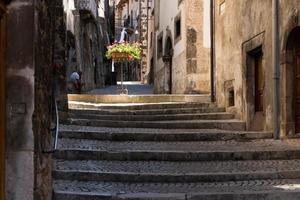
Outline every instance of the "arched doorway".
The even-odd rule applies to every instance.
[[[4,179],[5,173],[5,132],[6,134],[5,127],[5,77],[5,61],[4,57],[5,51],[5,31],[6,33],[5,25],[6,21],[5,16],[5,6],[2,0],[0,0],[0,200],[4,200],[4,183],[5,177]]]
[[[282,113],[281,116],[282,120],[281,128],[282,126],[283,135],[289,135],[300,134],[300,27],[295,27],[290,33],[286,42],[285,59],[281,67],[282,71],[282,98],[283,96],[282,105]]]
[[[163,60],[165,64],[165,70],[166,88],[167,86],[166,91],[167,89],[166,93],[172,94],[172,88],[173,82],[172,84],[173,79],[172,70],[173,50],[173,46],[172,39],[171,35],[168,35],[165,44],[165,53],[163,57]],[[170,34],[169,31],[168,33]]]

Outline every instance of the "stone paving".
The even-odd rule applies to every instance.
[[[213,106],[208,109],[200,106],[195,108],[172,108],[164,109],[160,107],[143,110],[129,110],[116,108],[101,110],[101,106],[97,110],[73,111],[72,119],[66,121],[60,128],[61,132],[57,150],[54,155],[56,159],[53,166],[54,186],[54,200],[96,200],[100,199],[153,200],[173,199],[189,200],[300,200],[300,140],[292,139],[277,141],[270,139],[272,133],[240,131],[236,128],[229,131],[222,129],[214,129],[206,125],[197,129],[190,127],[182,129],[171,127],[151,127],[136,126],[140,116],[134,116],[132,122],[122,121],[122,117],[129,113],[133,115],[139,114],[152,115],[153,119],[162,124],[166,122],[175,127],[179,124],[206,123],[225,123],[225,121],[238,122],[234,119],[227,120],[215,119],[192,120],[194,112],[198,113],[199,111],[212,113]],[[186,113],[187,119],[163,121],[156,117],[165,114],[167,109],[167,114]],[[105,127],[98,123],[100,121],[97,115],[113,113],[110,119],[104,120],[114,123],[114,127]],[[76,120],[85,122],[79,125],[71,123]],[[127,123],[131,123],[132,127],[126,127]],[[224,112],[224,110],[215,111],[213,112]],[[125,126],[120,126],[121,122]]]
[[[193,151],[198,152],[218,152],[216,151],[232,152],[241,151],[239,152],[252,151],[258,151],[262,152],[267,151],[284,151],[289,150],[300,151],[300,144],[298,139],[286,141],[262,140],[249,141],[245,142],[233,141],[208,141],[186,142],[142,142],[126,141],[122,142],[102,141],[92,140],[70,139],[60,139],[59,146],[59,150],[88,150],[97,151],[99,150],[117,152],[117,151],[121,152],[125,150],[128,151],[144,151],[153,152],[157,151],[164,152],[178,152],[182,151],[187,152]]]
[[[83,132],[91,132],[106,133],[110,133],[114,132],[119,133],[156,133],[163,134],[190,133],[238,133],[242,133],[239,131],[231,131],[212,129],[177,129],[171,130],[152,128],[154,129],[148,128],[122,128],[102,127],[83,126],[71,125],[66,125],[62,124],[61,123],[60,128],[61,131],[76,132],[82,131]],[[254,133],[258,133],[256,132],[251,132]]]
[[[125,87],[128,91],[128,94],[131,95],[144,95],[153,94],[153,86],[151,85],[146,85],[142,84],[139,82],[124,82],[124,89]],[[120,86],[120,82],[118,82],[118,85],[109,86],[105,88],[97,89],[91,90],[93,91],[88,92],[88,94],[99,95],[114,95],[118,94],[117,92],[121,85]]]
[[[243,181],[220,182],[210,183],[131,183],[109,182],[89,182],[55,181],[55,189],[58,191],[68,191],[68,193],[74,193],[90,195],[114,195],[135,194],[144,193],[148,195],[152,193],[175,194],[190,194],[194,193],[215,194],[222,194],[234,193],[234,191],[238,191],[238,193],[257,192],[272,192],[270,193],[287,191],[296,192],[300,192],[299,184],[300,180],[265,180]]]
[[[200,162],[180,162],[158,161],[93,161],[89,160],[85,161],[75,161],[57,160],[54,165],[55,170],[60,171],[73,171],[105,173],[128,173],[151,174],[175,174],[179,175],[196,174],[205,174],[238,173],[246,172],[250,174],[254,172],[265,172],[263,173],[271,172],[300,170],[300,160],[274,160],[252,161],[222,161]]]

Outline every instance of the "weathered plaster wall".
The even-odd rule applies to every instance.
[[[159,20],[158,26],[156,32],[156,53],[157,51],[157,44],[158,36],[163,32],[163,55],[165,54],[166,48],[166,41],[169,36],[172,40],[173,52],[172,69],[173,79],[172,92],[175,94],[180,94],[184,93],[184,89],[182,83],[178,89],[175,85],[179,86],[179,82],[181,82],[182,78],[186,76],[186,63],[181,61],[186,59],[186,36],[185,38],[186,32],[185,28],[186,20],[185,22],[186,14],[185,16],[186,7],[185,5],[186,1],[184,1],[178,6],[178,1],[170,0],[163,0],[155,3],[160,5],[155,5],[158,9],[155,10],[159,11],[158,15],[157,20]],[[154,92],[157,93],[165,93],[169,90],[166,90],[168,82],[168,75],[170,74],[166,73],[167,69],[162,69],[166,67],[166,66],[162,58],[156,58],[156,63],[154,77],[155,77]],[[181,39],[174,44],[174,21],[176,16],[181,13]],[[181,76],[180,80],[176,79]]]
[[[160,11],[159,16],[155,18],[160,21],[155,25],[159,27],[156,32],[156,36],[163,32],[164,53],[166,51],[165,46],[166,41],[169,35],[171,35],[174,50],[172,72],[172,92],[175,94],[192,94],[209,93],[210,89],[210,49],[209,42],[210,38],[206,36],[208,35],[210,30],[205,28],[209,19],[204,15],[205,11],[209,16],[209,5],[209,1],[205,0],[196,0],[182,1],[179,5],[178,2],[163,0],[165,1],[160,1],[160,5],[155,8]],[[162,69],[166,65],[162,62],[162,58],[158,58],[156,62],[156,72],[155,79],[167,79],[162,72],[161,74]],[[181,14],[181,38],[177,40],[174,36],[175,22],[175,18]],[[160,93],[164,93],[162,81],[155,81],[155,92]]]
[[[34,110],[34,65],[33,61],[34,25],[34,9],[32,1],[15,0],[8,5],[8,15],[7,40],[9,44],[7,47],[7,129],[7,139],[6,143],[7,148],[6,161],[6,198],[9,200],[29,200],[33,199],[34,180],[34,139],[32,127],[32,117]],[[22,35],[18,34],[22,31]]]
[[[299,33],[298,31],[298,35],[292,35],[293,31],[297,28],[298,30],[300,26],[300,6],[299,1],[295,0],[287,1],[281,0],[279,5],[280,9],[280,45],[281,50],[280,51],[280,82],[281,88],[280,101],[281,107],[280,111],[281,133],[282,136],[293,135],[295,134],[295,121],[294,117],[293,94],[293,88],[294,88],[292,80],[293,80],[294,68],[293,64],[294,62],[294,58],[293,53],[291,47],[296,44],[292,42],[294,41],[292,37],[300,37]]]
[[[7,45],[7,52],[6,56],[7,64],[7,102],[6,106],[7,110],[6,161],[6,200],[51,200],[51,167],[50,156],[41,152],[49,147],[50,137],[50,114],[49,107],[51,99],[52,86],[51,79],[52,74],[51,71],[51,48],[44,47],[52,47],[51,40],[52,26],[50,10],[50,5],[55,1],[34,1],[14,0],[8,6]]]
[[[207,22],[207,18],[203,18],[205,13],[209,13],[210,9],[210,0],[191,0],[186,4],[187,8],[186,16],[187,44],[187,52],[186,69],[187,73],[186,80],[186,87],[184,93],[188,94],[191,93],[210,93],[210,48],[205,44],[210,42],[210,38],[204,34],[209,34],[210,30],[205,29],[211,25]]]
[[[253,108],[253,104],[247,97],[247,91],[250,86],[246,83],[247,77],[247,67],[246,59],[247,51],[254,50],[256,47],[257,40],[261,41],[257,44],[262,46],[263,56],[264,82],[264,130],[270,130],[272,126],[272,74],[271,55],[272,57],[271,46],[272,33],[271,24],[271,0],[259,1],[261,0],[243,0],[239,1],[231,0],[225,0],[225,6],[220,6],[223,1],[219,0],[215,4],[216,26],[215,24],[216,32],[216,86],[217,102],[219,106],[227,106],[227,102],[226,85],[233,85],[235,93],[235,107],[237,116],[246,121],[249,121],[252,114],[247,113],[247,108]],[[221,11],[221,7],[226,8]]]

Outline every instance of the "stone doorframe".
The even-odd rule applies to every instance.
[[[280,131],[281,137],[291,136],[295,135],[295,123],[293,106],[294,88],[293,80],[294,78],[294,53],[293,49],[294,45],[293,42],[293,38],[297,36],[297,33],[300,34],[300,24],[298,21],[298,12],[293,14],[290,18],[287,27],[283,33],[282,42],[281,40],[280,71],[281,76],[280,79],[280,97],[281,95],[280,104],[280,120],[281,122],[280,127]]]
[[[172,68],[173,62],[173,39],[172,34],[169,28],[166,29],[166,34],[164,46],[164,52],[163,61],[165,65],[164,69],[165,73],[165,90],[164,88],[165,92],[167,88],[169,94],[172,94],[173,83],[173,66]]]
[[[5,55],[5,42],[6,44],[5,35],[6,30],[5,25],[6,21],[5,17],[5,6],[4,1],[0,0],[0,33],[1,31],[0,38],[0,92],[1,90],[0,97],[0,200],[4,200],[5,188],[4,189],[5,179],[5,132],[6,134],[5,127],[5,75],[5,61],[4,57]]]
[[[254,63],[252,59],[251,58],[251,54],[257,50],[259,49],[263,52],[265,52],[265,32],[261,32],[261,33],[246,41],[242,44],[242,72],[243,86],[242,84],[243,92],[243,116],[242,116],[244,121],[246,122],[246,126],[247,130],[249,130],[255,114],[255,98],[253,94],[254,90],[254,82],[255,84],[254,78]],[[265,59],[263,59],[263,66],[265,66]],[[265,105],[264,108],[263,114],[265,115]],[[253,66],[253,67],[249,67],[249,66]]]

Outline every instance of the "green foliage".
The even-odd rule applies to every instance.
[[[116,43],[112,45],[107,47],[106,58],[108,59],[112,59],[112,54],[116,52],[119,53],[124,53],[128,54],[128,56],[127,60],[140,59],[142,50],[139,43]]]

